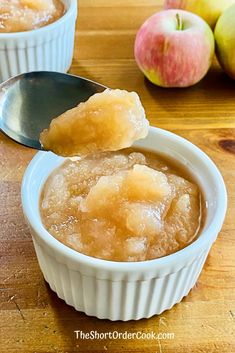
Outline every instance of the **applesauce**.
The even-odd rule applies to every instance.
[[[202,222],[202,200],[200,191],[188,172],[184,168],[157,154],[149,151],[129,148],[116,152],[104,152],[90,155],[73,160],[68,159],[49,176],[43,187],[40,202],[40,209],[42,221],[48,232],[61,242],[79,252],[97,258],[116,261],[141,261],[153,259],[165,256],[175,252],[187,246],[197,238]]]
[[[63,2],[60,0],[0,0],[0,32],[6,33],[27,31],[39,28],[47,25],[54,22],[62,16],[63,16],[65,9]]]
[[[81,102],[75,107],[52,119],[49,128],[42,131],[40,135],[40,141],[44,149],[52,151],[57,154],[65,157],[78,156],[83,156],[92,153],[114,151],[130,147],[136,140],[145,138],[148,134],[149,122],[146,117],[144,108],[137,93],[119,89],[105,89],[103,92],[94,94],[85,102]]]

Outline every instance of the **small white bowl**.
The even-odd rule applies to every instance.
[[[84,255],[64,245],[47,232],[42,223],[40,217],[39,202],[42,186],[52,171],[62,163],[65,159],[49,152],[39,152],[30,163],[25,173],[22,186],[22,203],[25,216],[30,227],[39,264],[45,278],[53,291],[68,304],[89,315],[112,320],[126,320],[147,318],[171,308],[175,304],[179,302],[186,296],[197,280],[209,251],[223,224],[227,206],[227,199],[226,190],[222,176],[215,165],[204,152],[188,141],[176,135],[161,129],[151,127],[147,137],[134,145],[136,146],[165,154],[184,165],[191,171],[200,186],[207,204],[207,213],[204,227],[198,239],[186,248],[168,256],[158,259],[140,262],[118,262],[102,260]]]
[[[55,22],[38,29],[23,32],[7,33],[0,33],[0,82],[22,73],[34,71],[53,71],[66,72],[69,68],[72,62],[74,42],[76,17],[77,17],[77,0],[62,0],[65,6],[65,14]]]

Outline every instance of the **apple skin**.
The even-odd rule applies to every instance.
[[[164,7],[164,9],[181,9],[189,11],[194,13],[198,15],[204,19],[211,27],[213,29],[219,17],[223,12],[225,10],[230,6],[235,3],[235,0],[165,0]]]
[[[195,14],[182,10],[167,10],[156,13],[146,20],[140,28],[136,36],[134,51],[135,57],[137,64],[146,77],[153,83],[162,87],[186,87],[194,85],[205,76],[211,64],[214,53],[214,37],[211,29],[205,21]],[[183,28],[181,30],[177,29],[179,24],[177,17],[181,19]]]
[[[226,73],[233,79],[235,79],[235,21],[235,5],[233,5],[225,11],[221,16],[218,21],[216,25],[214,35],[215,35],[216,49],[216,54],[219,62]]]

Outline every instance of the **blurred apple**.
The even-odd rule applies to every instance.
[[[207,72],[210,66],[214,52],[214,37],[211,29],[205,21],[195,14],[181,10],[166,10],[155,14],[145,21],[139,30],[136,37],[134,50],[136,62],[141,70],[150,81],[155,84],[164,87],[187,87],[195,84],[203,78]]]
[[[231,78],[235,79],[235,5],[233,5],[225,11],[221,16],[218,21],[216,25],[214,34],[215,34],[216,47],[216,51],[217,57],[222,67],[225,71]]]
[[[165,0],[164,7],[164,9],[182,9],[195,13],[201,17],[213,28],[214,28],[217,21],[219,17],[222,13],[225,10],[234,3],[235,3],[235,0]]]

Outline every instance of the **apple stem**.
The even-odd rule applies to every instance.
[[[179,13],[176,14],[177,24],[177,30],[182,30],[183,28],[182,19]]]

